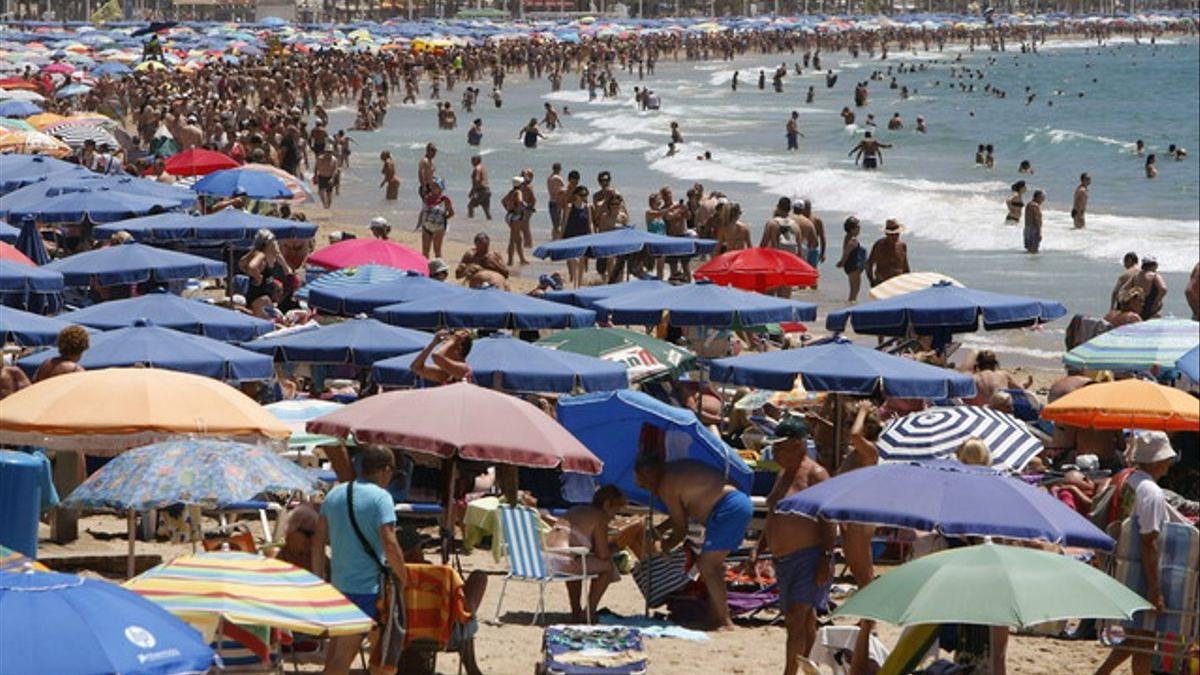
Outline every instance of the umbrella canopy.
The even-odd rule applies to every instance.
[[[688,256],[710,251],[715,248],[715,240],[659,235],[632,228],[619,228],[606,232],[552,241],[535,248],[533,255],[540,258],[554,260],[567,260],[585,257],[602,258],[625,255],[647,250],[653,255]]]
[[[556,332],[540,339],[536,344],[552,349],[595,357],[621,364],[626,368],[630,381],[634,382],[665,374],[675,374],[691,369],[695,364],[695,355],[686,349],[648,335],[621,328],[607,327],[603,328],[593,327]]]
[[[905,564],[883,575],[845,601],[834,615],[875,619],[898,625],[957,623],[1025,628],[1052,621],[1072,618],[1131,619],[1134,613],[1153,608],[1148,602],[1114,578],[1095,568],[1063,555],[1027,548],[986,543],[937,552]]]
[[[289,446],[336,444],[338,440],[330,436],[308,433],[305,428],[308,421],[337,410],[344,407],[342,403],[317,399],[292,399],[269,404],[264,408],[278,419],[286,424],[291,431]]]
[[[89,307],[64,314],[60,318],[66,321],[103,330],[109,330],[133,326],[140,321],[148,321],[154,325],[223,341],[249,340],[274,330],[274,323],[198,300],[188,299],[169,293],[151,293],[140,297],[102,302]]]
[[[123,673],[147,675],[163,673],[205,673],[213,664],[214,654],[197,631],[149,600],[109,582],[50,572],[33,572],[16,574],[0,574],[0,614],[6,617],[4,631],[0,633],[0,673]]]
[[[0,242],[11,245],[15,244],[20,233],[19,229],[10,225],[6,222],[0,220]]]
[[[164,165],[165,171],[170,174],[180,176],[202,176],[221,170],[239,167],[239,162],[221,152],[199,148],[193,148],[176,154],[167,159]]]
[[[903,461],[952,458],[963,442],[971,438],[978,438],[984,441],[991,452],[992,466],[1018,472],[1035,456],[1043,450],[1043,443],[1030,432],[1023,422],[1003,412],[980,406],[933,407],[895,419],[884,428],[877,441],[880,458],[889,461]]]
[[[398,303],[439,298],[467,292],[465,287],[434,280],[420,274],[382,265],[369,265],[361,267],[349,267],[324,275],[309,283],[301,290],[306,292],[310,306],[326,313],[349,316],[370,312],[377,308]]]
[[[827,316],[826,326],[829,331],[844,331],[849,323],[857,333],[876,335],[905,336],[913,333],[940,336],[977,330],[981,319],[986,330],[994,330],[1030,326],[1066,316],[1067,309],[1059,303],[1031,298],[994,293],[956,286],[948,282],[941,282],[931,287],[833,312]]]
[[[14,247],[35,265],[44,265],[50,262],[50,257],[36,222],[32,219],[26,218],[21,223],[20,233]]]
[[[47,129],[47,133],[63,141],[73,148],[80,148],[85,145],[87,141],[93,141],[98,147],[107,145],[112,148],[119,148],[120,144],[111,132],[98,125],[82,121],[80,122],[59,124]]]
[[[253,199],[271,200],[292,198],[294,194],[281,179],[273,175],[258,171],[250,171],[238,168],[216,171],[207,175],[192,186],[193,190],[200,194],[230,197],[235,196],[243,196]]]
[[[1187,376],[1194,383],[1200,383],[1200,345],[1198,345],[1179,358],[1176,362],[1175,367]]]
[[[493,288],[468,290],[444,296],[382,306],[372,311],[375,317],[392,324],[424,329],[449,328],[530,329],[575,328],[594,324],[595,312]]]
[[[179,208],[179,200],[170,198],[146,196],[104,187],[66,192],[45,198],[38,204],[9,210],[7,217],[15,222],[30,216],[39,222],[54,223],[79,223],[86,219],[93,223],[103,223],[131,218],[157,211],[167,211]]]
[[[652,290],[661,290],[669,287],[669,283],[656,279],[636,279],[618,283],[584,287],[572,290],[547,291],[544,295],[544,299],[591,309],[595,309],[594,301],[627,294]]]
[[[20,100],[9,100],[0,102],[0,117],[19,118],[25,118],[42,112],[42,108],[32,102]]]
[[[473,381],[480,385],[507,391],[544,392],[608,391],[627,388],[629,383],[625,368],[619,364],[593,357],[545,349],[505,335],[498,335],[474,341],[466,360],[471,370]],[[371,371],[375,381],[383,385],[411,385],[418,379],[410,369],[416,356],[409,354],[377,362]]]
[[[296,464],[263,447],[212,439],[190,439],[160,442],[130,450],[115,458],[91,475],[69,495],[63,503],[82,508],[144,511],[182,504],[215,508],[250,500],[266,492],[310,491],[317,487],[317,480]]]
[[[1184,354],[1200,345],[1200,324],[1192,320],[1163,318],[1123,325],[1099,335],[1067,352],[1063,357],[1064,364],[1069,368],[1084,370],[1143,371],[1154,369],[1174,369],[1176,363]]]
[[[43,155],[11,154],[0,154],[0,194],[5,194],[36,181],[45,176],[68,172],[75,175],[92,173],[81,166]]]
[[[230,207],[208,215],[195,216],[179,213],[158,214],[110,223],[96,228],[95,232],[98,237],[110,236],[121,231],[129,232],[138,242],[172,242],[183,241],[201,243],[250,242],[259,229],[269,230],[279,239],[309,239],[316,235],[317,225],[310,223],[253,214]]]
[[[88,286],[94,283],[100,286],[143,283],[148,281],[161,282],[202,277],[220,277],[226,275],[226,264],[198,256],[154,247],[137,243],[129,243],[88,251],[57,260],[46,265],[43,269],[61,273],[68,286]]]
[[[0,545],[0,572],[22,572],[30,569],[41,572],[50,572],[49,568],[19,552]]]
[[[0,261],[12,265],[27,267],[35,267],[36,263],[14,246],[6,243],[0,242]]]
[[[740,489],[749,494],[753,473],[738,454],[709,429],[700,423],[692,411],[667,405],[642,392],[623,390],[561,398],[558,403],[557,412],[559,422],[603,462],[604,469],[595,479],[597,484],[618,486],[629,499],[641,504],[650,504],[650,493],[636,484],[633,467],[641,444],[644,428],[648,426],[661,431],[664,437],[665,460],[689,459],[701,462],[722,472]]]
[[[1072,391],[1043,408],[1042,417],[1053,422],[1083,428],[1108,429],[1142,429],[1166,431],[1200,431],[1200,400],[1181,390],[1138,379],[1129,379],[1112,382],[1091,384]]]
[[[756,247],[724,253],[710,260],[694,272],[695,278],[708,280],[721,285],[759,292],[778,287],[789,286],[813,286],[818,283],[819,274],[817,270],[793,253],[773,248],[761,248]]]
[[[459,457],[464,459],[538,468],[561,468],[565,471],[593,474],[601,472],[602,464],[595,456],[552,418],[530,403],[512,396],[466,383],[458,383],[429,389],[389,392],[362,399],[338,411],[311,421],[307,424],[307,431],[344,438],[352,434],[358,443],[381,443],[446,458]]]
[[[713,380],[779,391],[793,390],[797,376],[807,390],[862,395],[868,395],[880,388],[886,396],[909,398],[940,399],[974,396],[977,385],[971,376],[859,346],[840,338],[826,343],[802,348],[738,356],[713,360],[709,374]]]
[[[677,326],[696,326],[722,328],[760,325],[768,323],[813,320],[816,316],[816,305],[723,287],[709,281],[617,296],[595,301],[597,311],[607,312],[613,323],[622,324],[653,325],[660,323],[665,312],[669,312],[670,324]]]
[[[429,260],[418,252],[406,246],[391,241],[371,238],[372,239],[349,239],[324,247],[309,256],[307,263],[327,269],[334,270],[365,265],[381,265],[414,272],[421,275],[427,275]]]
[[[180,435],[209,436],[242,439],[257,442],[267,439],[287,439],[290,430],[246,395],[222,382],[201,376],[153,368],[111,368],[106,370],[78,372],[41,381],[5,398],[0,410],[0,443],[41,446],[53,449],[88,449],[89,454],[116,454],[125,449]]]
[[[268,380],[274,375],[274,364],[270,357],[204,337],[153,325],[141,318],[131,326],[93,335],[90,346],[79,361],[80,366],[90,370],[136,366],[146,366],[191,373],[226,381]],[[33,373],[44,363],[59,356],[58,349],[42,351],[20,359],[17,363],[28,373]]]
[[[392,326],[371,318],[360,318],[327,325],[313,330],[302,330],[279,336],[266,337],[242,344],[243,348],[269,355],[281,361],[341,364],[369,367],[376,362],[420,350],[432,340],[432,335],[415,330]]]
[[[0,314],[0,344],[12,343],[25,347],[41,346],[54,344],[60,331],[71,325],[71,321],[66,321],[60,318],[48,317],[12,308],[6,308]]]
[[[928,462],[890,463],[867,467],[841,474],[786,498],[777,504],[776,513],[799,515],[833,521],[893,526],[940,533],[948,537],[992,536],[1109,550],[1114,546],[1113,540],[1088,520],[1046,492],[988,467],[970,466],[953,461],[933,460]]]
[[[159,210],[171,210],[181,207],[189,207],[195,203],[195,194],[183,188],[140,178],[101,175],[86,171],[80,172],[58,172],[43,177],[0,198],[0,212],[8,214],[13,223],[19,222],[18,214],[54,213],[64,218],[75,214],[96,212],[98,216],[105,209],[119,215],[109,220],[134,217],[130,215],[120,216],[121,207],[110,204],[113,197],[150,198],[160,205]],[[50,197],[61,197],[57,206],[47,212],[44,205]],[[74,204],[64,197],[69,194],[76,194]],[[145,206],[141,203],[133,205],[133,211],[139,211]],[[107,208],[98,202],[102,197],[106,199]],[[83,193],[101,193],[98,196]],[[91,222],[108,222],[102,219]]]
[[[60,294],[64,287],[63,277],[61,273],[38,267],[20,264],[0,264],[0,303],[7,307],[17,307],[40,313],[57,311],[62,305]],[[0,243],[1,252],[7,244]]]
[[[124,586],[165,609],[172,614],[190,622],[205,623],[217,618],[234,623],[265,626],[311,635],[326,636],[352,635],[368,632],[374,622],[331,585],[305,570],[280,560],[239,552],[212,552],[181,556],[167,563],[161,564],[126,582]]]

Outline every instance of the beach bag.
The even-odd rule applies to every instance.
[[[397,672],[401,662],[406,632],[404,621],[406,616],[402,593],[390,567],[381,562],[378,554],[360,529],[355,514],[353,498],[354,480],[347,484],[347,503],[349,520],[360,543],[370,558],[375,561],[379,569],[379,598],[377,602],[378,615],[375,628],[372,632],[372,647],[369,662],[373,672]]]
[[[1102,530],[1106,530],[1109,524],[1117,520],[1120,513],[1119,503],[1120,499],[1120,494],[1125,482],[1134,469],[1130,468],[1119,472],[1112,477],[1109,483],[1093,501],[1093,505],[1088,517],[1091,522]]]
[[[686,570],[686,552],[682,547],[670,553],[651,556],[640,562],[631,570],[634,581],[645,598],[649,607],[656,607],[665,604],[667,597],[685,587],[692,581]]]

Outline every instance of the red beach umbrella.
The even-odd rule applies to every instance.
[[[819,275],[816,269],[794,254],[777,249],[756,247],[724,253],[714,258],[696,270],[694,276],[699,279],[707,279],[717,284],[731,286],[745,290],[762,292],[768,289],[783,286],[812,286],[817,283]]]
[[[307,431],[344,438],[352,434],[358,443],[378,443],[445,458],[454,458],[538,468],[561,468],[566,471],[597,474],[602,470],[602,462],[555,420],[532,404],[518,398],[468,383],[458,383],[439,387],[385,393],[366,398],[308,422]]]
[[[176,154],[169,158],[164,165],[166,172],[173,175],[182,176],[202,176],[220,170],[236,168],[240,165],[236,160],[220,152],[199,148],[194,148]]]
[[[308,263],[331,270],[375,264],[416,272],[423,275],[427,274],[429,261],[418,252],[406,246],[391,241],[378,239],[353,239],[339,242],[318,250],[308,258]]]
[[[5,242],[0,242],[0,261],[36,267],[37,265],[30,259],[13,246]]]

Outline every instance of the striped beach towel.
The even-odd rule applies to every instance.
[[[471,612],[467,611],[462,579],[454,569],[447,565],[419,564],[406,564],[407,579],[404,591],[407,625],[406,646],[415,642],[434,642],[440,651],[448,647],[455,624],[467,624],[472,618]]]

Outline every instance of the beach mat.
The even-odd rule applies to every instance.
[[[543,636],[543,659],[537,670],[540,675],[641,675],[647,672],[647,658],[642,637],[639,630],[624,627],[573,625],[558,625],[545,628]]]

